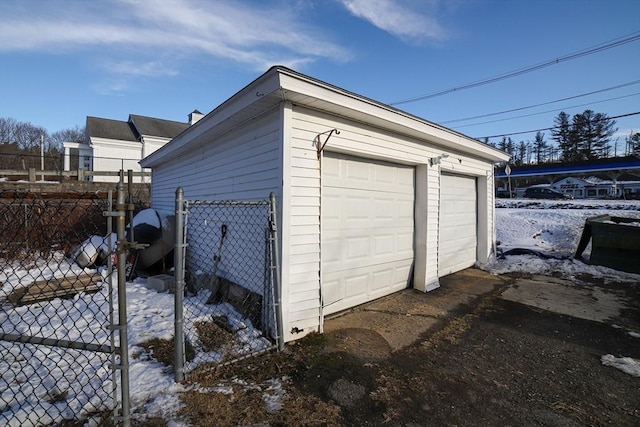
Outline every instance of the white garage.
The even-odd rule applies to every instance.
[[[476,178],[472,177],[442,173],[440,185],[439,245],[438,250],[438,275],[441,277],[474,265],[477,258],[477,207]]]
[[[324,315],[331,314],[372,300],[406,288],[411,278],[411,268],[414,256],[413,247],[414,223],[414,167],[330,153],[326,153],[323,159],[322,192],[322,244],[322,293]]]
[[[493,163],[508,160],[508,155],[481,142],[418,117],[278,65],[267,71],[159,150],[143,160],[141,165],[152,169],[151,207],[168,212],[174,211],[176,187],[182,186],[186,200],[264,200],[272,192],[276,193],[280,255],[281,337],[288,341],[322,330],[324,317],[411,286],[423,292],[438,288],[440,276],[490,259],[494,246]]]

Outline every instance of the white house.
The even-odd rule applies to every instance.
[[[160,148],[204,115],[196,110],[189,115],[189,122],[185,123],[131,114],[126,122],[89,116],[86,119],[86,141],[82,143],[64,142],[64,170],[76,169],[98,172],[112,172],[116,173],[121,169],[139,172],[144,171],[139,164],[140,160]],[[118,176],[106,176],[94,175],[92,181],[117,182]],[[145,181],[140,178],[136,178],[136,182]],[[78,158],[77,165],[74,159]]]
[[[553,189],[572,196],[577,199],[592,198],[615,198],[628,196],[630,194],[634,194],[640,192],[640,181],[616,180],[606,180],[596,177],[588,177],[584,178],[574,177],[568,177],[555,182],[549,186]]]
[[[438,287],[440,277],[488,260],[492,255],[495,239],[493,162],[506,161],[509,155],[471,138],[405,112],[280,66],[275,66],[249,84],[172,141],[141,161],[141,166],[152,169],[151,202],[154,209],[173,211],[176,187],[182,186],[187,200],[266,199],[271,191],[276,193],[280,218],[282,320],[286,341],[297,339],[312,331],[321,331],[325,316],[412,286],[424,292]]]

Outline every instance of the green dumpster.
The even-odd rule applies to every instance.
[[[592,241],[590,264],[606,266],[618,270],[634,273],[640,273],[640,219],[634,218],[617,217],[608,215],[603,215],[589,218],[585,222],[585,226],[574,257],[580,258],[590,240]]]

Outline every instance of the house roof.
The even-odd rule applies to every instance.
[[[135,142],[140,140],[140,137],[149,136],[169,139],[173,138],[189,127],[188,123],[179,122],[149,117],[131,114],[128,121],[121,121],[109,119],[87,116],[86,127],[88,136],[101,138]]]
[[[86,123],[86,132],[89,137],[96,137],[110,139],[129,141],[137,141],[138,137],[129,122],[87,116]]]
[[[169,143],[141,161],[142,167],[153,167],[172,158],[172,154],[187,148],[201,135],[205,133],[211,137],[222,134],[262,112],[270,109],[283,102],[288,102],[347,118],[361,123],[373,125],[384,129],[455,150],[471,154],[492,161],[505,161],[510,158],[506,153],[472,138],[379,102],[329,84],[281,66],[274,66],[213,110],[203,118]]]
[[[161,137],[171,139],[175,137],[189,127],[189,123],[166,120],[131,114],[129,116],[129,122],[133,124],[138,133],[142,136],[150,136]]]

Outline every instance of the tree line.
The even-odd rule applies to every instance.
[[[535,136],[533,141],[515,141],[509,137],[504,137],[497,143],[485,140],[485,142],[512,155],[510,163],[516,165],[583,161],[625,155],[640,155],[640,132],[631,132],[624,140],[622,145],[618,146],[618,139],[612,144],[612,137],[618,129],[615,127],[616,121],[610,118],[604,113],[597,113],[588,109],[572,117],[565,112],[561,112],[554,118],[554,125],[551,129],[551,142],[545,138],[545,133],[538,131]]]
[[[64,153],[63,142],[85,142],[85,128],[78,126],[49,133],[44,127],[35,125],[30,122],[19,121],[13,118],[0,117],[0,169],[23,169],[31,167],[40,168],[41,156],[41,149],[44,155],[46,169],[62,169],[61,159]]]

